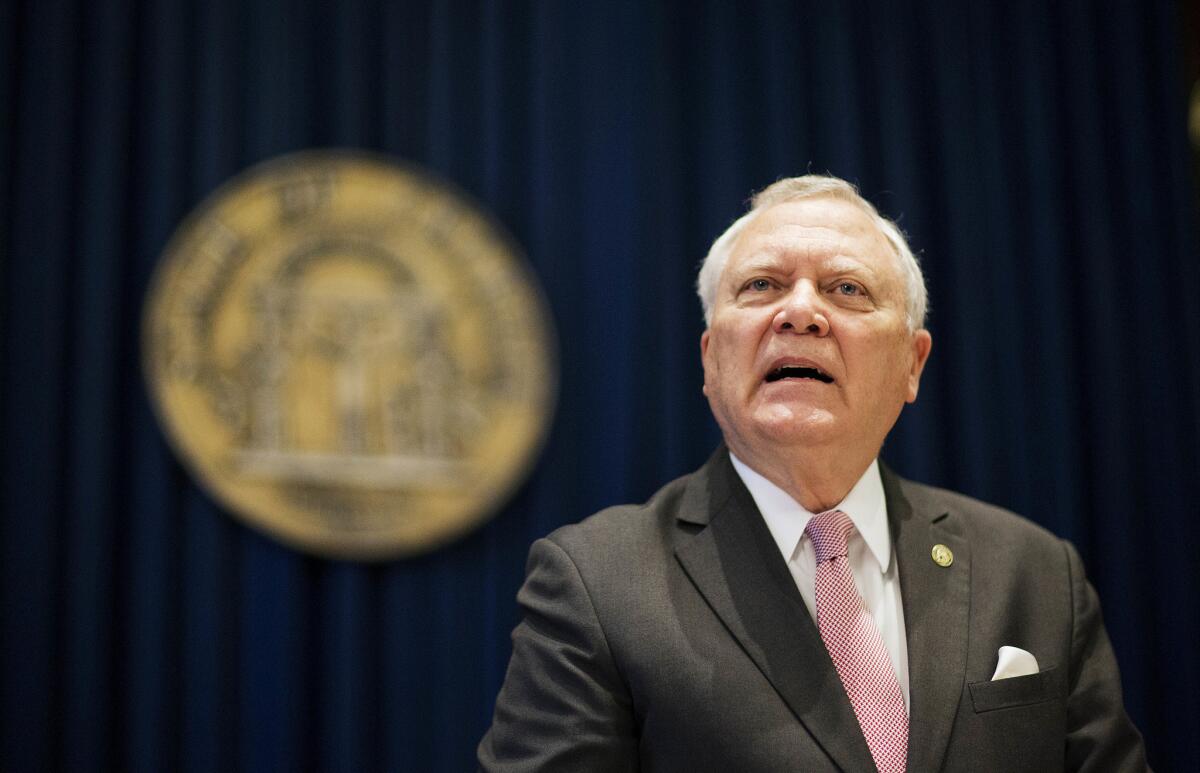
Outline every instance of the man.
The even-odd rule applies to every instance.
[[[700,340],[705,392],[726,442],[699,471],[668,484],[644,505],[611,508],[534,543],[519,600],[525,616],[513,635],[514,654],[478,759],[485,770],[826,771],[968,771],[1145,770],[1141,738],[1123,710],[1118,671],[1095,598],[1074,548],[1031,523],[980,501],[900,479],[875,459],[904,404],[915,400],[930,346],[922,274],[901,233],[843,180],[809,175],[775,183],[753,199],[751,210],[716,240],[697,282],[708,325]]]

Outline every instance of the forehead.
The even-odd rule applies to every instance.
[[[733,245],[726,270],[736,269],[744,264],[772,263],[787,258],[833,259],[842,258],[878,270],[899,272],[899,265],[893,249],[870,215],[857,204],[833,197],[818,197],[783,202],[767,207],[749,223]]]

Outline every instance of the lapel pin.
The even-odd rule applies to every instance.
[[[933,561],[938,565],[944,568],[950,566],[954,560],[952,551],[945,545],[940,543],[933,546],[931,553]]]

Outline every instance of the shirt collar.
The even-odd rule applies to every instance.
[[[736,471],[748,489],[786,561],[790,561],[798,547],[808,521],[815,515],[796,502],[788,493],[744,463],[730,451],[730,458]],[[891,549],[885,498],[877,460],[874,460],[843,500],[834,509],[847,513],[884,574],[890,569]]]

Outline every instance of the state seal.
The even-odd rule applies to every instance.
[[[413,167],[350,151],[307,151],[262,163],[227,182],[185,219],[166,247],[145,302],[142,357],[149,389],[166,436],[189,471],[215,498],[247,523],[301,550],[337,558],[380,559],[427,551],[471,530],[496,511],[524,479],[546,434],[557,390],[554,333],[542,294],[513,242],[493,219],[458,192]]]

